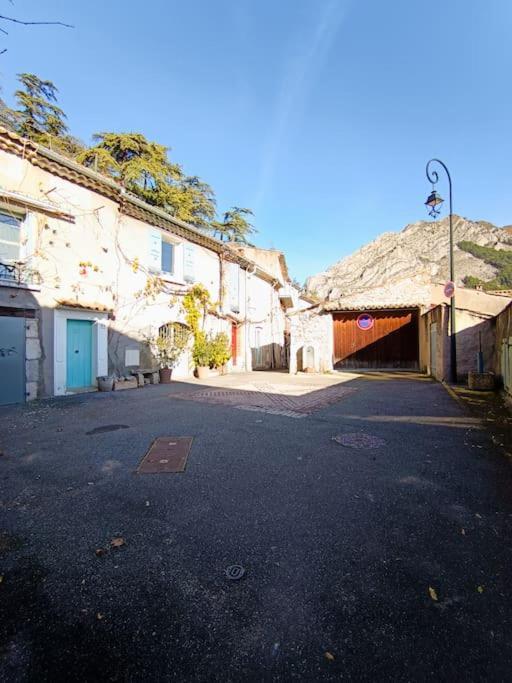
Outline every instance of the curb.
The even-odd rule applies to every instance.
[[[469,412],[469,408],[463,400],[463,399],[459,397],[452,387],[443,380],[440,382],[452,399],[454,399],[465,412]]]

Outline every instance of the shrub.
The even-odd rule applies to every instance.
[[[197,330],[192,351],[192,358],[196,367],[207,367],[210,365],[211,355],[211,345],[205,333]]]
[[[210,339],[211,350],[210,367],[215,368],[221,367],[227,363],[231,355],[229,339],[226,333],[220,332]]]

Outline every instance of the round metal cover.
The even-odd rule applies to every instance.
[[[343,446],[359,449],[370,449],[379,448],[385,445],[385,441],[382,438],[368,434],[362,433],[348,433],[333,437],[333,440]]]
[[[245,570],[243,566],[235,564],[228,566],[225,570],[226,577],[230,580],[238,580],[242,578],[245,574]]]

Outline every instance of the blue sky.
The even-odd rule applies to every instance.
[[[256,243],[285,250],[292,275],[302,281],[382,233],[427,217],[423,204],[429,189],[423,168],[431,156],[443,158],[453,175],[455,212],[473,219],[485,219],[500,225],[512,223],[512,82],[512,2],[505,0],[199,0],[192,3],[164,0],[143,3],[127,0],[72,2],[65,0],[3,0],[2,12],[23,19],[58,19],[75,25],[75,29],[7,26],[10,36],[0,38],[9,51],[0,57],[0,76],[6,100],[15,87],[15,73],[27,71],[56,82],[72,132],[86,141],[99,130],[138,131],[172,148],[171,157],[215,187],[220,211],[233,205],[252,207],[259,232]],[[443,180],[438,189],[447,196]]]

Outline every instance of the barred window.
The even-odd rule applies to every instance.
[[[185,345],[190,337],[190,330],[188,326],[182,323],[176,322],[170,322],[163,325],[159,328],[159,337],[166,340],[173,345]]]

